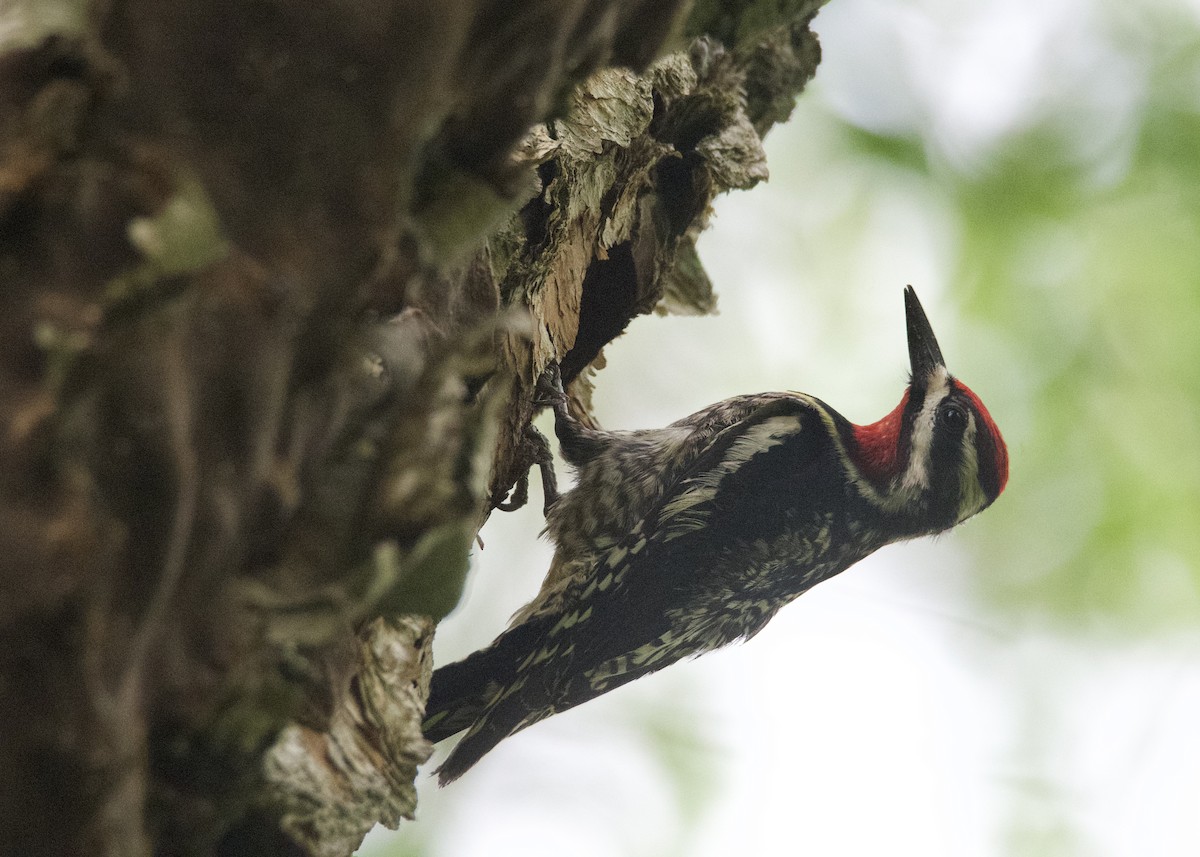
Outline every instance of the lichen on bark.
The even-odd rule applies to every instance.
[[[326,0],[23,0],[0,12],[0,678],[0,768],[0,852],[30,854],[346,854],[376,821],[394,825],[413,812],[415,771],[430,750],[419,731],[434,625],[456,603],[478,527],[527,466],[520,453],[534,379],[549,360],[560,360],[582,417],[602,351],[638,313],[711,311],[713,294],[694,249],[714,195],[766,178],[761,135],[786,112],[819,57],[808,23],[819,3],[730,4],[719,14],[682,2],[330,2]]]

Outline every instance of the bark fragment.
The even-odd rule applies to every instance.
[[[706,4],[640,1],[358,0],[18,0],[0,13],[0,718],[0,852],[28,854],[347,854],[374,820],[393,825],[413,811],[415,769],[430,751],[419,730],[433,624],[456,603],[473,540],[495,497],[516,481],[533,380],[549,359],[561,359],[581,409],[604,346],[639,312],[711,310],[713,296],[693,251],[714,194],[766,178],[760,140],[816,66],[811,3],[755,13],[725,48],[708,35]]]

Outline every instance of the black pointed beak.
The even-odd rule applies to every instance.
[[[945,366],[945,362],[931,326],[913,288],[910,284],[904,291],[906,312],[908,345],[912,378],[915,383],[922,384],[937,368]]]

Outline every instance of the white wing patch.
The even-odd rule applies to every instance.
[[[799,415],[792,414],[772,417],[752,426],[732,443],[726,454],[717,465],[705,472],[686,480],[683,489],[664,506],[659,528],[663,541],[667,542],[705,527],[710,513],[702,507],[714,498],[727,477],[756,456],[780,444],[800,430],[801,424]]]

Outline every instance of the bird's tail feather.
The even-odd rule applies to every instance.
[[[503,695],[486,706],[482,715],[471,727],[437,771],[440,785],[444,786],[461,776],[501,741],[529,726],[555,713],[547,698],[540,698],[534,703],[523,697],[526,682],[523,677],[517,679],[515,683],[505,688]]]
[[[534,724],[656,670],[665,664],[650,664],[609,675],[602,686],[589,683],[578,683],[572,688],[562,686],[536,671],[519,674],[501,689],[496,689],[469,730],[437,771],[440,785],[444,786],[461,776],[501,741]]]
[[[486,707],[492,662],[495,658],[495,652],[490,648],[475,653],[463,660],[440,668],[433,675],[422,728],[427,740],[436,743],[470,727]]]
[[[500,693],[516,680],[521,654],[533,645],[531,639],[543,631],[543,623],[534,620],[506,631],[488,647],[472,654],[460,661],[442,667],[434,671],[422,729],[427,740],[436,743],[470,727],[480,718]]]

